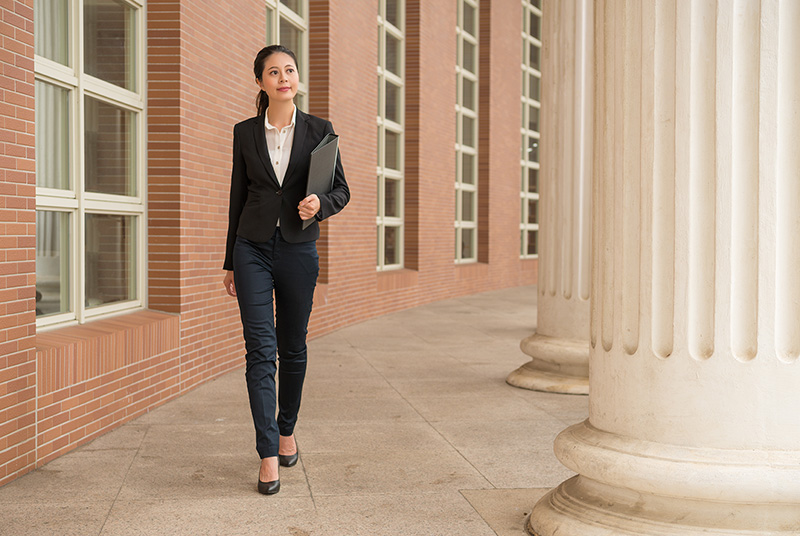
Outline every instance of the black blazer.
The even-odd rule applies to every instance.
[[[301,200],[305,198],[311,152],[326,135],[334,131],[331,122],[302,112],[297,108],[292,150],[282,186],[278,183],[267,147],[264,115],[256,116],[235,125],[233,141],[233,158],[226,253],[223,269],[233,271],[233,252],[236,235],[255,242],[266,242],[273,236],[279,216],[282,237],[288,242],[296,243],[316,240],[319,236],[319,222],[342,210],[349,200],[350,195],[344,174],[340,156],[338,156],[331,193],[319,196],[320,209],[311,225],[303,231],[297,207]]]

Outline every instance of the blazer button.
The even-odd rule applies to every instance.
[[[276,194],[279,196],[282,195],[282,190],[278,190],[277,192],[276,190]]]

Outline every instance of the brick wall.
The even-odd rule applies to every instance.
[[[172,164],[156,174],[152,168],[148,179],[154,186],[172,188],[171,207],[177,202],[177,210],[158,207],[157,220],[166,223],[172,243],[166,248],[159,244],[158,255],[151,249],[151,268],[164,266],[163,252],[169,258],[167,270],[171,270],[169,296],[160,298],[167,308],[181,314],[181,390],[186,389],[243,363],[243,347],[236,301],[225,294],[221,281],[227,223],[233,124],[255,114],[254,99],[257,91],[252,70],[252,62],[256,52],[265,45],[265,4],[257,0],[201,0],[180,2],[179,10],[175,9],[176,2],[152,0],[148,3],[153,31],[163,26],[180,29],[177,42],[170,40],[175,55],[150,59],[169,72],[158,81],[158,88],[169,96],[168,103],[152,102],[161,96],[150,94],[149,105],[151,124],[155,114],[160,118],[159,129],[166,115],[171,133],[167,140],[157,142],[151,137],[150,147],[171,159]],[[160,232],[151,228],[151,235],[160,238]]]
[[[407,0],[406,47],[406,270],[381,273],[375,272],[376,138],[374,119],[377,107],[375,66],[377,61],[377,2],[370,0],[312,0],[312,35],[323,29],[330,46],[315,64],[312,55],[311,112],[331,118],[341,137],[343,161],[353,197],[344,212],[327,223],[326,264],[328,283],[317,297],[309,331],[314,336],[386,312],[460,295],[536,282],[536,260],[519,260],[519,165],[520,9],[517,0],[482,0],[481,5],[481,73],[479,81],[481,120],[479,264],[454,265],[454,185],[456,2],[427,2],[423,0]],[[320,35],[316,46],[325,44]]]
[[[36,465],[40,465],[118,426],[179,393],[177,372],[180,366],[179,321],[178,316],[149,311],[141,312],[100,320],[86,324],[39,333],[36,337],[37,414]]]
[[[35,463],[35,208],[34,142],[33,0],[19,0],[0,3],[0,38],[2,42],[0,53],[0,174],[0,485],[31,469]]]
[[[33,76],[32,0],[1,3],[2,26],[0,118],[3,122],[0,162],[0,469],[1,484],[222,373],[244,364],[244,350],[236,301],[226,295],[221,283],[226,232],[233,124],[254,115],[253,55],[264,45],[265,11],[263,0],[148,0],[147,5],[147,181],[148,310],[35,335]],[[309,331],[312,337],[384,313],[440,299],[536,281],[536,262],[519,260],[519,7],[516,0],[483,0],[481,12],[480,236],[479,263],[458,266],[453,262],[456,3],[407,0],[406,45],[406,269],[384,273],[375,271],[377,7],[376,0],[310,0],[309,112],[332,120],[341,138],[341,152],[353,199],[344,212],[321,225],[321,274]],[[98,165],[119,166],[113,158],[98,158]],[[109,250],[108,267],[123,253]]]

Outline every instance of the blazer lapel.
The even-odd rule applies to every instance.
[[[267,172],[268,176],[272,179],[275,184],[279,186],[275,172],[271,162],[266,140],[265,123],[265,119],[264,115],[260,115],[255,119],[254,126],[254,134],[255,142],[258,154]]]
[[[291,154],[284,179],[284,183],[291,179],[294,172],[297,167],[298,160],[305,154],[308,154],[304,146],[306,141],[307,125],[307,115],[298,109],[296,114],[294,134]]]

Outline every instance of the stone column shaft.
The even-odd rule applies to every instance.
[[[588,421],[563,431],[554,447],[561,462],[578,473],[536,504],[528,528],[536,535],[800,535],[800,315],[800,48],[800,2],[763,0],[597,0],[595,32],[597,49],[594,206],[593,293],[591,302],[590,413]]]
[[[532,360],[510,374],[507,381],[514,386],[538,390],[575,394],[588,394],[590,256],[591,236],[592,94],[593,72],[592,30],[593,4],[591,0],[565,0],[543,6],[543,26],[541,138],[539,271],[536,332],[521,342],[521,348]]]

